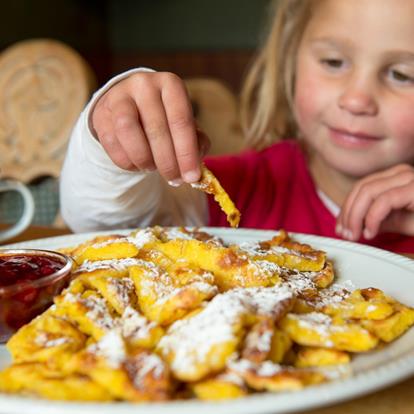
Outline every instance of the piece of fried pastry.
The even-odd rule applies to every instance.
[[[383,341],[388,343],[394,340],[400,336],[414,324],[414,309],[405,306],[395,301],[394,308],[394,313],[391,315],[381,320],[368,319],[360,321],[364,327]]]
[[[168,325],[200,306],[202,302],[211,298],[218,292],[218,288],[214,283],[214,275],[211,273],[197,267],[188,264],[177,262],[172,262],[165,268],[150,262],[142,262],[142,264],[133,266],[130,271],[130,275],[135,287],[137,293],[139,306],[145,316],[150,320],[156,322],[161,325]]]
[[[179,379],[186,381],[197,381],[207,376],[223,370],[229,357],[239,348],[246,329],[257,318],[270,318],[275,321],[281,317],[291,308],[294,298],[291,291],[283,287],[276,286],[268,288],[256,288],[234,289],[217,295],[199,311],[173,323],[168,329],[165,336],[161,338],[157,348],[161,354],[169,364],[175,376]]]
[[[120,331],[115,329],[110,331],[97,342],[90,345],[83,351],[74,355],[69,368],[75,373],[80,373],[88,376],[96,383],[107,390],[109,394],[118,399],[130,401],[147,401],[164,400],[170,397],[172,389],[172,380],[170,376],[170,371],[166,363],[155,353],[137,348],[129,350]]]
[[[109,237],[105,240],[96,242],[96,239],[88,243],[84,243],[73,251],[73,257],[76,263],[80,266],[85,260],[94,261],[98,261],[112,259],[122,259],[135,257],[141,248],[145,247],[146,244],[151,243],[158,240],[158,239],[153,229],[148,228],[144,229],[139,229],[133,232],[128,236],[115,236]]]
[[[230,371],[235,373],[241,376],[251,388],[260,391],[266,390],[275,392],[279,391],[296,390],[301,389],[308,385],[318,384],[327,380],[322,373],[308,369],[301,369],[275,364],[270,361],[265,361],[259,364],[253,363],[249,360],[241,359],[230,362],[229,367]]]
[[[350,322],[338,319],[334,319],[327,315],[319,312],[314,312],[305,314],[288,314],[280,323],[281,328],[288,333],[292,340],[298,344],[302,345],[331,348],[352,352],[363,352],[368,351],[376,347],[378,343],[378,339],[366,329],[356,322]]]
[[[277,328],[275,322],[282,318],[284,313],[290,310],[291,305],[286,303],[285,302],[286,308],[281,307],[282,312],[280,312],[279,317],[275,319],[270,317],[260,318],[250,329],[245,338],[241,353],[242,358],[255,363],[260,363],[266,360],[270,360],[275,363],[279,363],[282,362],[284,357],[291,347],[292,346],[292,342],[289,336],[283,331]]]
[[[296,354],[296,358],[294,362],[294,365],[299,368],[315,367],[322,366],[328,366],[344,364],[348,364],[350,361],[350,356],[347,352],[334,349],[323,348],[313,347],[300,347]]]
[[[317,250],[306,244],[291,241],[285,231],[280,231],[278,235],[269,240],[258,242],[241,243],[240,249],[256,260],[263,260],[270,261],[280,266],[301,271],[319,271],[324,268],[326,260],[326,253],[322,251]]]
[[[251,259],[236,246],[225,247],[216,245],[211,243],[204,243],[198,240],[190,240],[178,239],[169,241],[164,243],[160,242],[152,244],[151,248],[155,249],[160,251],[173,260],[184,260],[203,269],[213,273],[215,276],[215,282],[221,290],[225,290],[240,287],[248,287],[271,286],[279,282],[279,278],[278,274],[279,268],[271,262]]]
[[[334,316],[339,316],[345,319],[366,319],[381,320],[391,315],[394,311],[392,299],[387,297],[381,290],[374,288],[368,288],[364,289],[356,289],[347,297],[343,301],[332,302],[323,308],[324,313]]]
[[[233,202],[223,188],[218,180],[210,170],[203,164],[201,166],[201,177],[200,181],[196,183],[192,183],[191,186],[214,196],[214,198],[218,203],[223,211],[227,215],[227,219],[231,226],[232,227],[238,227],[240,220],[241,215],[239,211],[235,206]]]
[[[198,398],[202,400],[210,400],[214,401],[219,400],[239,398],[248,394],[248,390],[243,379],[238,375],[227,370],[214,377],[192,384],[191,389]]]
[[[40,362],[47,363],[51,367],[61,367],[66,362],[68,354],[74,353],[82,349],[86,342],[87,337],[68,321],[54,316],[49,313],[44,313],[23,327],[14,335],[10,339],[7,344],[7,348],[11,354],[15,363],[28,362]]]
[[[79,401],[110,401],[114,399],[105,388],[95,382],[87,376],[78,374],[66,375],[58,371],[49,368],[47,365],[39,363],[23,363],[13,365],[0,372],[0,391],[10,393],[24,392],[27,396],[27,394],[54,400]]]
[[[64,292],[55,298],[56,310],[56,315],[68,320],[76,326],[82,332],[93,337],[96,340],[98,340],[109,331],[117,326],[116,315],[106,300],[99,295],[96,291],[90,290],[86,290],[80,294],[74,294],[69,291]]]

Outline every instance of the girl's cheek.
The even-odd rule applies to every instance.
[[[414,118],[413,113],[414,103],[405,102],[404,105],[400,105],[390,108],[389,106],[383,115],[387,117],[382,124],[385,125],[386,130],[386,134],[389,138],[387,147],[388,149],[385,157],[389,157],[393,163],[414,163]]]
[[[394,138],[395,142],[396,141],[402,145],[406,144],[412,146],[412,152],[414,152],[414,104],[409,106],[405,105],[404,107],[396,108],[388,113],[389,123],[388,121],[389,129],[388,133]]]
[[[309,79],[298,79],[296,84],[295,95],[295,109],[297,120],[299,124],[303,123],[307,123],[312,120],[314,116],[318,113],[319,105],[320,94],[318,92],[318,84],[314,81],[308,78]]]

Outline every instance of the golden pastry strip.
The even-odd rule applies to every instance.
[[[160,251],[173,260],[183,259],[188,262],[201,268],[213,273],[215,276],[215,282],[221,290],[226,290],[240,286],[246,287],[269,286],[273,285],[279,281],[277,266],[272,266],[272,263],[264,261],[256,261],[241,252],[233,246],[227,247],[203,242],[196,240],[175,239],[164,243],[154,243],[151,247]]]
[[[201,178],[199,182],[190,185],[195,188],[205,192],[205,193],[213,195],[215,200],[216,200],[225,214],[227,215],[227,219],[231,226],[235,228],[239,225],[241,215],[239,211],[235,206],[233,202],[223,188],[218,180],[210,170],[203,164],[201,167]]]

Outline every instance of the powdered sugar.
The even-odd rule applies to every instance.
[[[133,244],[138,248],[140,249],[144,247],[146,245],[150,243],[158,241],[158,240],[151,228],[147,228],[145,229],[137,230],[136,232],[126,238],[126,241]]]
[[[225,371],[225,372],[217,376],[216,378],[218,381],[222,381],[234,384],[241,387],[244,386],[244,382],[243,378],[236,374],[235,372]]]
[[[121,364],[125,361],[126,357],[126,351],[125,344],[119,330],[114,328],[104,335],[97,343],[93,344],[87,348],[87,351],[98,356],[104,357],[110,367],[115,369],[120,368]]]
[[[280,285],[276,285],[268,288],[261,287],[243,288],[236,288],[229,291],[224,294],[228,297],[238,297],[247,309],[251,309],[255,313],[264,316],[275,316],[279,314],[282,306],[286,311],[286,301],[293,300],[294,296],[293,292],[288,286]]]
[[[327,288],[323,289],[318,292],[318,296],[311,302],[315,309],[320,310],[328,306],[334,306],[341,302],[350,296],[351,292],[354,288],[354,287],[351,281],[344,281],[342,284],[336,283]]]
[[[271,361],[265,361],[258,364],[250,361],[246,359],[238,359],[240,360],[230,361],[228,365],[229,369],[234,372],[239,373],[242,375],[248,372],[253,372],[257,375],[261,377],[270,377],[279,373],[283,370],[283,367],[278,364],[276,364]]]
[[[269,288],[237,288],[215,296],[211,301],[207,303],[203,310],[191,318],[176,321],[170,327],[167,333],[160,341],[159,346],[163,355],[173,354],[172,369],[178,371],[193,372],[198,364],[205,363],[211,350],[214,345],[230,342],[238,343],[237,331],[245,315],[252,313],[260,315],[274,315],[280,313],[280,304],[284,301],[294,298],[292,292],[284,286],[276,286]]]
[[[153,353],[151,354],[144,352],[135,356],[128,361],[128,372],[131,377],[132,375],[132,380],[136,388],[142,388],[145,384],[144,385],[145,378],[149,375],[155,379],[157,379],[161,377],[165,370],[165,365],[161,358],[157,355]]]
[[[158,240],[150,228],[140,229],[128,236],[122,237],[114,238],[98,243],[92,244],[92,248],[96,249],[104,247],[113,244],[126,243],[130,243],[134,245],[139,249],[143,247],[147,244]]]
[[[124,310],[128,306],[131,300],[130,299],[131,295],[135,292],[134,287],[133,281],[129,277],[117,278],[111,277],[107,278],[108,289],[109,293],[114,296],[119,304]]]
[[[218,288],[214,284],[214,276],[212,273],[203,271],[199,273],[190,268],[182,268],[183,273],[186,273],[187,283],[183,286],[179,286],[179,279],[175,280],[172,276],[160,267],[154,267],[156,268],[151,268],[149,272],[145,272],[144,276],[140,280],[140,294],[144,296],[155,296],[157,305],[161,305],[175,296],[180,294],[184,290],[193,289],[203,293],[208,296],[213,296],[218,292]]]
[[[40,331],[36,336],[34,342],[37,346],[44,348],[48,348],[62,345],[70,342],[70,338],[68,337],[61,337],[49,338],[49,336],[46,332]]]
[[[124,258],[122,259],[115,259],[96,261],[92,261],[86,260],[77,268],[75,273],[94,272],[92,271],[103,269],[113,269],[118,271],[122,271],[132,266],[142,264],[142,260],[134,258]]]
[[[105,299],[95,295],[90,295],[86,297],[83,297],[79,294],[73,294],[70,292],[68,292],[64,295],[63,300],[72,303],[78,303],[86,308],[86,316],[97,326],[106,331],[110,330],[116,326],[116,323],[109,310],[107,303]]]
[[[122,334],[124,338],[128,338],[132,340],[137,340],[142,339],[149,338],[152,329],[153,329],[158,325],[154,322],[150,321],[136,310],[130,306],[128,306],[123,313],[121,319],[121,328]]]
[[[173,323],[168,330],[166,335],[162,337],[159,343],[159,347],[164,357],[172,353],[174,357],[171,364],[173,371],[194,373],[198,364],[205,363],[209,353],[213,346],[219,344],[236,341],[236,327],[241,323],[242,317],[246,311],[245,306],[240,299],[235,296],[231,297],[225,294],[219,294],[208,303],[203,310],[191,318],[179,320]]]

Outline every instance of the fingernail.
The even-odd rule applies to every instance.
[[[181,178],[177,178],[179,179],[176,179],[168,181],[168,184],[173,187],[178,187],[183,184],[183,180]]]
[[[363,234],[364,238],[368,240],[373,238],[371,231],[367,229],[364,229]]]
[[[155,168],[149,168],[145,169],[142,169],[138,171],[146,174],[148,174],[155,171]]]
[[[198,181],[200,178],[200,172],[195,170],[191,170],[193,171],[189,171],[183,174],[183,178],[185,182],[189,183],[193,183]]]
[[[345,229],[343,232],[344,238],[348,239],[349,240],[353,240],[353,234],[351,230]]]
[[[342,233],[343,229],[341,224],[337,224],[335,230],[336,234],[338,235],[342,235]]]

